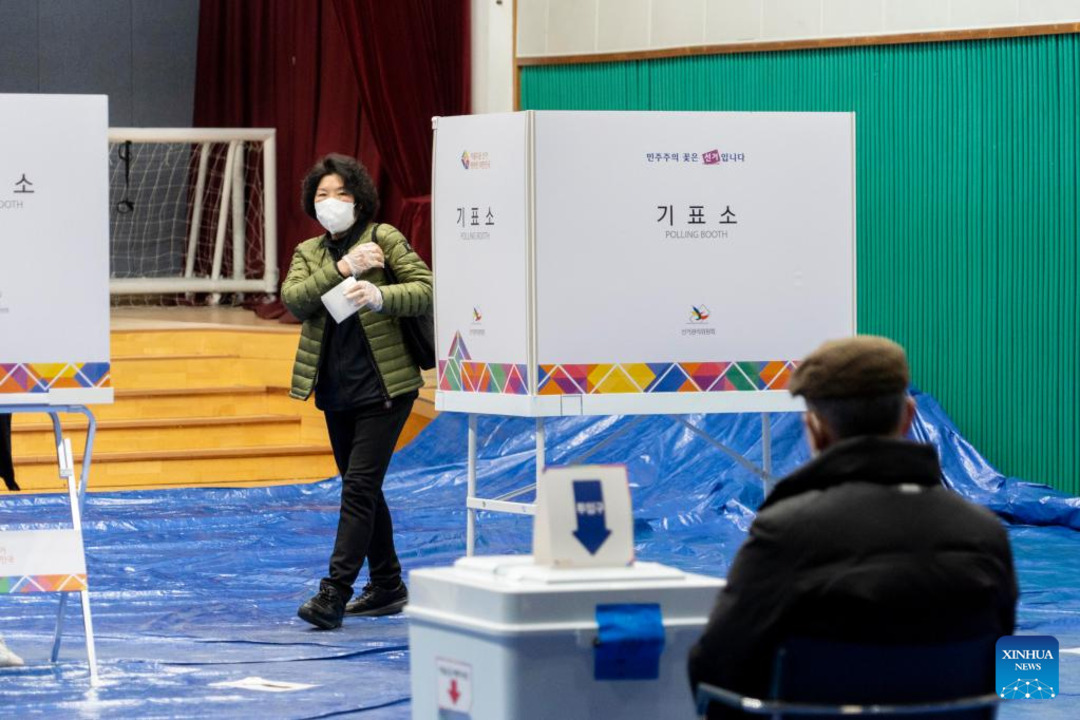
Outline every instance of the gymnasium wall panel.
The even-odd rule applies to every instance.
[[[589,64],[521,67],[521,108],[776,111],[854,111],[857,115],[858,322],[861,332],[886,334],[907,346],[917,384],[937,397],[968,438],[1004,472],[1080,494],[1080,252],[1080,34],[994,40],[736,54]]]

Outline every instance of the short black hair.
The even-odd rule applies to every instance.
[[[862,396],[851,397],[807,399],[806,403],[809,410],[820,416],[839,439],[870,435],[875,436],[886,436],[894,433],[902,420],[907,397],[906,393],[891,393],[884,395]]]
[[[323,157],[310,169],[302,182],[302,206],[306,214],[313,219],[317,219],[314,200],[319,184],[324,177],[334,174],[339,175],[343,180],[345,188],[355,199],[357,206],[355,213],[358,226],[362,229],[373,219],[379,208],[379,197],[374,183],[366,168],[354,158],[342,154],[332,153]]]

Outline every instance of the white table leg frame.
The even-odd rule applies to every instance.
[[[544,469],[546,457],[545,452],[546,436],[543,418],[536,418],[536,481],[492,499],[477,497],[477,415],[468,414],[467,490],[466,511],[466,556],[475,555],[476,511],[484,511],[523,515],[535,515],[535,503],[513,502],[514,498],[532,491],[536,488]],[[768,413],[762,413],[762,466],[758,467],[746,457],[720,442],[682,416],[673,415],[669,417],[729,456],[746,469],[762,480],[763,489],[766,495],[773,485],[771,449],[771,421]],[[567,461],[567,465],[580,464],[638,424],[644,416],[637,416],[613,434],[585,452]]]
[[[40,412],[49,415],[53,426],[59,469],[59,476],[66,484],[71,508],[73,527],[78,534],[82,548],[82,513],[91,465],[93,445],[96,433],[96,420],[93,414],[85,405],[8,405],[0,407],[0,412],[8,413],[19,412]],[[64,437],[59,413],[79,413],[87,417],[88,424],[78,483],[75,480],[70,440]],[[91,687],[97,687],[99,682],[93,627],[88,590],[79,592],[81,603]],[[69,593],[63,591],[60,596],[53,644],[50,657],[52,663],[58,662],[63,630],[63,621]]]

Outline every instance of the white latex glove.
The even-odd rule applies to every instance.
[[[367,307],[377,312],[381,310],[383,306],[383,298],[380,288],[367,281],[360,281],[344,292],[345,297],[355,304],[357,308]]]
[[[343,258],[353,276],[357,278],[365,272],[373,268],[384,268],[384,256],[379,244],[370,242],[358,245],[351,249]]]

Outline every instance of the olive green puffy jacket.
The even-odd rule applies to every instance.
[[[367,271],[362,278],[380,287],[383,297],[383,308],[379,313],[364,307],[356,314],[374,354],[375,364],[387,397],[395,397],[420,388],[424,384],[419,369],[404,343],[398,317],[422,315],[432,304],[432,273],[422,259],[413,251],[400,231],[387,224],[379,224],[378,243],[383,251],[387,265],[392,269],[398,282],[390,286],[382,269],[378,268]],[[282,302],[303,324],[292,376],[291,396],[305,401],[312,394],[319,366],[325,325],[329,316],[321,300],[321,295],[343,281],[325,241],[325,236],[319,236],[305,241],[297,246],[281,290]],[[369,224],[355,244],[371,242],[374,224]]]

